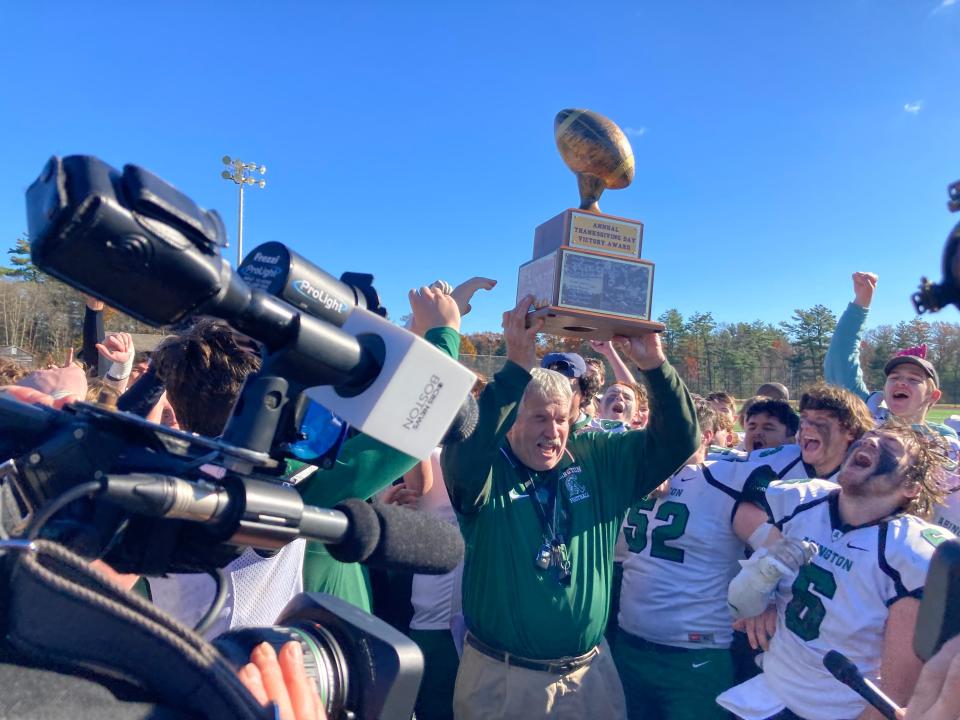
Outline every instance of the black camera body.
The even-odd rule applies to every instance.
[[[922,278],[919,290],[911,298],[918,315],[928,312],[935,312],[952,303],[960,310],[960,248],[960,223],[958,223],[947,237],[942,256],[942,280],[938,283],[931,283],[926,277]],[[948,186],[948,209],[952,212],[960,211],[960,180]]]

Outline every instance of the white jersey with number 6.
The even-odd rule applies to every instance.
[[[905,597],[920,597],[934,547],[953,534],[908,514],[898,514],[857,528],[841,523],[838,507],[839,486],[830,481],[812,480],[800,482],[773,482],[766,492],[767,508],[785,537],[816,542],[819,552],[800,572],[792,583],[781,582],[776,594],[777,630],[763,661],[763,674],[768,686],[790,710],[809,720],[828,720],[857,717],[867,706],[858,694],[832,677],[821,661],[831,648],[845,654],[866,677],[878,683],[885,628],[890,606]]]

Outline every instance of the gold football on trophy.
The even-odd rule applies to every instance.
[[[623,189],[633,181],[635,167],[633,151],[623,131],[609,119],[593,111],[578,109],[564,109],[556,115],[554,127],[556,145],[565,163],[577,176],[581,202],[580,209],[599,212],[598,199],[605,189]]]

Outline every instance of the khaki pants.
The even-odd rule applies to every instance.
[[[560,675],[511,666],[486,656],[468,644],[464,646],[454,693],[454,717],[458,720],[489,720],[493,718],[517,718],[523,720],[546,718],[580,720],[587,718],[618,720],[626,717],[624,692],[608,646],[605,639],[591,662],[565,675]]]

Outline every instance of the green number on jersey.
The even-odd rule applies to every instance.
[[[657,558],[679,563],[683,563],[685,550],[668,545],[666,541],[678,539],[684,534],[689,518],[689,511],[687,505],[677,502],[670,501],[662,504],[658,510],[655,517],[660,520],[670,520],[669,524],[661,525],[654,529],[652,535],[651,556]]]
[[[669,501],[663,503],[656,512],[655,519],[670,523],[658,526],[650,532],[651,548],[651,557],[680,563],[684,562],[684,549],[668,545],[667,541],[678,539],[684,534],[689,518],[689,511],[686,505],[678,502]],[[646,512],[653,509],[656,503],[654,499],[647,498],[631,508],[628,514],[624,531],[629,550],[634,553],[640,553],[646,548],[648,541],[649,518]]]
[[[826,614],[826,609],[821,598],[812,591],[816,590],[819,594],[827,598],[833,598],[837,588],[836,580],[831,572],[811,563],[802,566],[792,587],[793,596],[785,611],[785,626],[805,641],[812,641],[819,637],[821,624]]]
[[[647,546],[648,515],[642,511],[649,511],[655,506],[656,500],[650,498],[646,498],[630,508],[626,520],[626,524],[624,528],[624,533],[630,552],[639,554]]]

